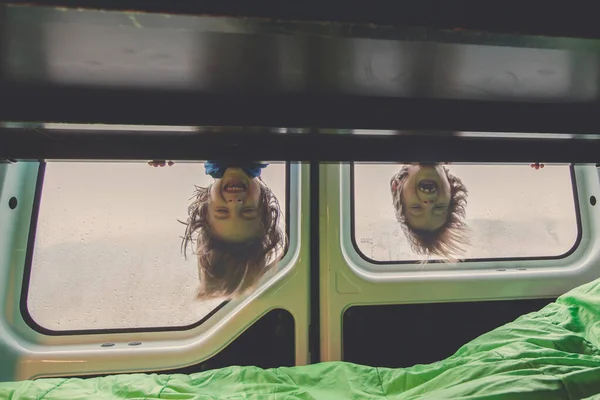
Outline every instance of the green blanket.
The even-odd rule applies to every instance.
[[[376,368],[340,362],[332,362],[298,367],[263,370],[255,367],[232,367],[188,375],[131,374],[88,379],[43,379],[32,381],[0,383],[0,399],[233,399],[472,399],[600,399],[600,279],[573,290],[539,311],[521,317],[515,321],[483,335],[460,348],[454,355],[440,362],[403,369]]]

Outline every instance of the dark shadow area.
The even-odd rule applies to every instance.
[[[295,335],[294,330],[295,324],[292,314],[282,309],[277,309],[268,313],[250,327],[222,351],[210,359],[192,366],[177,369],[157,371],[161,374],[169,374],[180,373],[187,374],[226,367],[234,365],[239,366],[256,366],[264,369],[285,366],[291,367],[295,365]]]
[[[200,1],[178,0],[142,2],[135,0],[108,1],[101,0],[33,0],[27,4],[43,6],[86,8],[196,15],[237,16],[299,21],[314,21],[372,23],[388,25],[431,26],[438,28],[460,30],[469,29],[504,33],[561,36],[598,37],[600,33],[594,19],[595,9],[583,4],[576,7],[566,7],[559,4],[545,3],[542,10],[538,2],[527,4],[519,3],[518,11],[502,2],[490,2],[480,3],[463,1],[443,2],[421,1],[397,1],[397,2],[365,0],[315,2],[311,1],[293,2],[282,2],[271,0],[263,0],[250,2],[238,0],[214,1]],[[542,11],[544,18],[539,18]]]
[[[187,367],[154,371],[148,371],[149,374],[188,374],[232,366],[256,366],[264,369],[285,366],[290,367],[295,365],[295,322],[293,316],[287,310],[277,309],[269,312],[251,326],[223,350],[208,360]],[[80,378],[92,378],[118,374],[102,374],[79,376],[70,376]]]
[[[381,367],[399,368],[412,366],[416,364],[427,364],[445,359],[453,354],[463,345],[485,333],[512,321],[522,315],[541,309],[556,299],[537,299],[533,300],[521,300],[457,303],[419,304],[375,306],[355,306],[346,311],[343,318],[343,361]]]

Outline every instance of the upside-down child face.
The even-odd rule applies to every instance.
[[[221,179],[216,179],[210,190],[210,199],[208,207],[208,220],[212,233],[221,240],[228,242],[244,242],[261,235],[261,226],[260,203],[261,191],[259,183],[248,175],[240,168],[228,168]]]
[[[450,183],[444,168],[440,165],[417,165],[408,166],[408,175],[406,179],[400,183],[396,181],[392,183],[392,189],[395,191],[401,190],[401,201],[403,206],[405,221],[412,229],[434,231],[442,227],[448,219],[449,209],[452,195]],[[397,186],[402,184],[402,188]]]

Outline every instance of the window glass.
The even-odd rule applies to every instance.
[[[359,163],[353,165],[354,191],[353,196],[355,244],[362,255],[374,262],[400,262],[447,259],[454,260],[557,257],[570,251],[578,240],[578,219],[570,165],[490,165],[404,166],[400,164],[381,164]],[[444,245],[450,242],[463,249],[448,258],[444,252]],[[461,229],[448,230],[453,215],[457,216]],[[464,216],[460,215],[460,207],[452,207],[458,202],[463,206]],[[466,190],[467,197],[462,200],[456,196],[464,195]],[[448,190],[444,199],[444,187],[447,183]],[[392,193],[396,193],[396,204]],[[398,193],[398,187],[405,188]],[[408,175],[414,179],[405,179]]]
[[[195,187],[206,187],[215,180],[206,174],[204,163],[180,163],[155,167],[144,163],[75,162],[49,162],[46,166],[39,206],[27,301],[29,316],[41,327],[54,331],[170,327],[186,326],[198,322],[226,299],[222,297],[197,299],[199,287],[198,258],[188,250],[187,260],[182,256],[181,247],[187,226],[177,220],[187,222],[188,208],[196,198]],[[278,227],[285,234],[286,178],[286,163],[270,163],[262,172],[262,180],[282,206]],[[231,183],[228,196],[239,196],[242,189]],[[244,230],[233,226],[226,229],[238,235]],[[243,222],[252,227],[255,220],[247,219]],[[242,217],[252,214],[244,208]]]

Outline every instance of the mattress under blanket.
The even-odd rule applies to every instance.
[[[126,374],[87,379],[59,378],[0,383],[0,399],[99,399],[333,399],[544,399],[600,399],[600,279],[570,291],[539,311],[525,315],[512,322],[487,333],[464,345],[453,356],[439,362],[399,369],[371,367],[342,362],[329,362],[303,366],[268,369],[235,366],[188,375]]]

